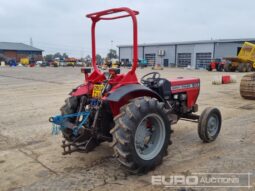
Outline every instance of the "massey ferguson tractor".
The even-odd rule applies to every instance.
[[[58,129],[62,132],[64,139],[62,143],[63,150],[63,154],[70,154],[75,151],[87,153],[91,151],[102,142],[106,141],[110,142],[114,150],[115,156],[122,165],[135,172],[147,171],[159,165],[166,154],[168,146],[171,142],[170,136],[172,132],[172,125],[176,123],[180,120],[186,120],[198,123],[198,134],[202,141],[208,143],[214,141],[220,132],[222,119],[220,111],[216,108],[206,108],[200,116],[195,114],[198,110],[198,106],[196,103],[200,90],[200,78],[188,78],[180,77],[168,80],[160,77],[159,72],[151,72],[142,77],[140,83],[136,75],[136,69],[138,65],[137,23],[136,16],[140,12],[125,8],[116,8],[107,10],[86,15],[92,20],[92,60],[93,70],[90,68],[82,68],[80,72],[84,73],[85,79],[84,83],[71,91],[70,97],[65,100],[65,104],[60,109],[61,115],[50,117],[49,121],[54,124],[53,133],[57,133]],[[132,68],[125,74],[121,74],[119,68],[110,68],[108,72],[103,73],[97,68],[96,57],[96,51],[95,28],[97,23],[102,20],[112,20],[131,16],[133,23],[133,61]]]

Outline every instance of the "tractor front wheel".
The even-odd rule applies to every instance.
[[[115,155],[121,164],[130,169],[136,172],[147,171],[154,168],[161,163],[163,158],[167,152],[167,148],[170,142],[170,122],[167,116],[167,113],[163,103],[158,102],[156,99],[152,98],[145,97],[143,98],[138,98],[133,100],[128,104],[123,106],[119,115],[115,119],[115,127],[111,131],[113,138],[113,146],[115,153]]]
[[[221,128],[222,119],[220,111],[216,108],[208,107],[202,113],[199,119],[198,128],[198,134],[201,140],[207,143],[214,141],[218,136]]]

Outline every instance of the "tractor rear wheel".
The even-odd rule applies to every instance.
[[[61,114],[62,115],[72,114],[77,112],[79,103],[79,101],[77,97],[70,97],[65,100],[65,104],[60,108]],[[64,138],[69,141],[72,141],[72,130],[68,128],[67,128],[62,131],[62,133]],[[76,119],[76,117],[72,117],[74,118],[67,118],[65,122],[70,124],[74,124]]]
[[[76,97],[70,97],[66,99],[65,102],[65,103],[60,109],[62,115],[75,113],[77,111],[78,103],[78,98]],[[74,120],[73,118],[72,121]]]
[[[170,122],[167,116],[167,112],[165,108],[163,103],[158,102],[155,98],[142,97],[133,100],[128,104],[121,107],[121,111],[119,115],[115,117],[115,127],[111,131],[113,138],[113,146],[116,156],[120,163],[129,169],[135,172],[143,172],[152,169],[161,163],[163,158],[167,152],[167,148],[170,142]]]
[[[216,108],[208,107],[202,113],[199,119],[198,128],[198,134],[201,140],[202,140],[207,143],[214,141],[217,137],[220,131],[221,127],[222,119],[220,111]]]
[[[240,88],[240,93],[243,98],[248,99],[255,100],[255,73],[251,74],[248,74],[242,77],[244,78],[241,79]]]

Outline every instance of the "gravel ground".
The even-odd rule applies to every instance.
[[[217,72],[198,71],[179,69],[166,69],[159,72],[166,78],[181,76],[191,77],[193,76],[201,78],[201,89],[198,101],[200,114],[205,107],[216,106],[221,110],[223,117],[223,124],[221,133],[216,141],[207,145],[200,141],[197,134],[197,124],[181,121],[173,126],[174,132],[172,136],[173,144],[168,147],[168,154],[161,165],[154,170],[145,175],[133,175],[124,170],[112,156],[113,152],[108,143],[104,143],[88,154],[76,153],[66,156],[61,155],[61,136],[51,136],[51,125],[48,121],[49,116],[57,114],[70,90],[83,82],[83,76],[80,72],[80,68],[25,68],[21,67],[13,68],[1,67],[0,72],[0,171],[0,190],[69,190],[124,190],[174,190],[158,186],[151,186],[151,175],[187,175],[198,172],[211,173],[255,173],[255,102],[242,99],[239,94],[239,85],[242,73],[234,73],[237,77],[237,83],[225,85],[212,85],[213,76],[222,74]],[[248,188],[194,188],[190,189],[178,188],[175,190],[248,190]],[[137,69],[139,77],[151,70],[148,69]],[[251,190],[255,190],[255,183],[254,176],[251,176]]]

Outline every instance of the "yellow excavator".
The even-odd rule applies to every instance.
[[[243,72],[247,72],[254,71],[255,69],[255,44],[249,43],[250,42],[245,42],[243,46],[238,55],[238,56],[240,59],[238,63],[239,64],[238,68]],[[255,73],[250,74],[244,75],[242,79],[241,78],[240,89],[240,93],[242,97],[246,99],[250,99],[255,100]]]

